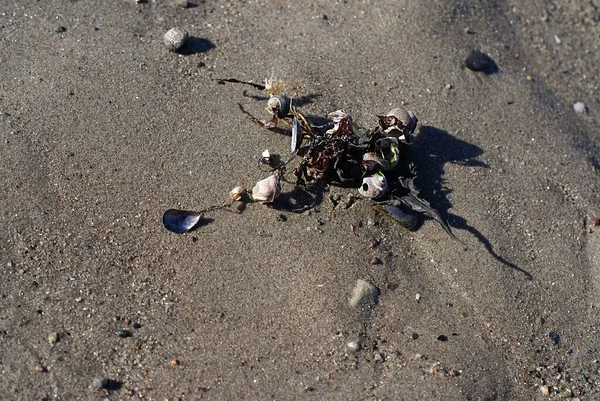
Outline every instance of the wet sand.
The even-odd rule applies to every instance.
[[[527,2],[526,6],[488,1],[356,2],[198,2],[184,9],[166,1],[66,1],[0,1],[0,191],[0,270],[0,400],[64,399],[261,399],[525,400],[562,398],[600,399],[598,364],[600,232],[587,229],[586,221],[598,214],[599,163],[598,10],[596,2]],[[420,117],[412,152],[422,195],[447,218],[457,236],[469,245],[466,252],[431,219],[409,232],[376,214],[366,199],[335,209],[332,200],[357,193],[354,189],[331,187],[310,214],[288,212],[293,184],[284,183],[284,196],[271,207],[252,203],[244,213],[210,212],[203,227],[182,236],[167,232],[160,221],[167,208],[199,210],[225,201],[234,185],[250,187],[265,176],[256,163],[263,150],[289,155],[289,137],[258,128],[238,107],[239,102],[254,115],[266,118],[264,93],[244,85],[219,84],[218,79],[233,78],[261,83],[269,76],[292,82],[306,101],[298,107],[305,115],[318,116],[343,108],[359,127],[375,127],[377,115],[401,105]],[[348,304],[357,280],[367,280],[380,290],[378,301],[353,308]],[[463,60],[475,49],[490,55],[499,68],[493,75],[465,69]],[[166,51],[161,36],[174,25],[185,29],[192,37],[179,54]],[[579,101],[586,105],[585,113],[574,113],[572,104]]]

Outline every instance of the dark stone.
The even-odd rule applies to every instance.
[[[63,33],[67,31],[67,28],[63,26],[58,27],[55,31],[55,32],[61,34],[59,33]]]
[[[437,337],[437,340],[444,342],[448,340],[448,337],[445,335],[441,335]]]
[[[551,342],[555,345],[559,345],[560,343],[560,336],[558,333],[554,332],[550,332],[548,335],[549,338]]]
[[[465,62],[465,66],[469,69],[473,71],[482,72],[486,74],[491,74],[497,72],[499,70],[497,65],[493,59],[487,55],[479,51],[474,51],[466,58]]]
[[[130,330],[124,329],[120,329],[115,332],[116,335],[122,338],[126,338],[134,336],[133,335],[133,334]]]

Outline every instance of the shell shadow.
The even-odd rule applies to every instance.
[[[424,199],[428,200],[449,223],[454,228],[466,230],[472,234],[486,249],[491,256],[503,265],[524,274],[528,279],[533,279],[532,275],[528,272],[495,252],[491,243],[481,232],[471,225],[462,217],[448,212],[452,205],[449,199],[452,190],[445,185],[444,174],[444,166],[448,163],[471,167],[489,168],[488,164],[476,159],[484,153],[483,149],[453,136],[443,130],[430,126],[421,126],[420,131],[411,147],[412,160],[417,167],[417,187],[421,189],[421,194]]]
[[[213,42],[210,41],[210,40],[194,36],[190,36],[181,49],[178,50],[177,53],[185,56],[190,55],[202,53],[209,51],[217,47]]]

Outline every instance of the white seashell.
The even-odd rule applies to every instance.
[[[362,183],[358,190],[360,194],[368,198],[375,199],[380,198],[385,195],[388,189],[387,180],[383,174],[378,173],[374,175],[370,176],[364,178]]]
[[[234,202],[242,198],[242,197],[246,192],[246,188],[242,186],[237,186],[231,190],[230,193],[230,197],[233,202]]]
[[[270,203],[274,201],[279,195],[281,191],[281,187],[279,181],[279,177],[272,175],[258,182],[253,188],[252,192],[252,196],[254,200],[262,203]]]
[[[263,151],[261,155],[260,162],[266,164],[270,164],[270,153],[268,149],[267,149]]]

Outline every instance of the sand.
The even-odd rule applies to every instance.
[[[599,5],[596,1],[516,2],[469,1],[229,2],[201,0],[186,9],[165,1],[0,1],[0,228],[0,400],[71,399],[109,400],[244,399],[526,400],[564,397],[591,400],[600,398],[598,369],[600,232],[587,229],[585,220],[598,214],[599,123]],[[298,107],[308,116],[322,116],[340,108],[352,115],[357,126],[373,127],[378,114],[402,105],[420,118],[412,151],[422,195],[447,218],[457,236],[468,244],[466,252],[430,219],[411,232],[376,214],[365,199],[337,209],[329,198],[346,197],[356,190],[332,187],[309,214],[288,212],[293,184],[284,183],[284,196],[271,207],[252,203],[244,213],[211,212],[200,229],[181,235],[169,233],[160,222],[167,208],[198,210],[223,202],[234,185],[251,186],[266,176],[256,162],[263,150],[289,155],[289,137],[258,128],[237,106],[266,118],[264,94],[254,88],[217,81],[228,77],[260,83],[270,76],[295,84],[306,101]],[[474,49],[486,53],[497,63],[498,73],[486,74],[465,69],[464,60]],[[167,51],[161,37],[171,27],[184,28],[192,38],[179,54]],[[380,290],[377,302],[348,305],[358,279],[368,281]],[[572,111],[575,101],[587,105],[584,114]]]

